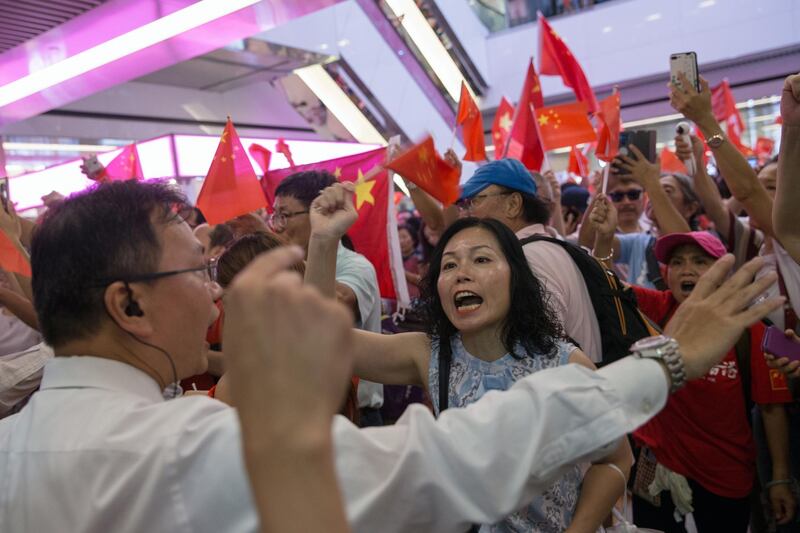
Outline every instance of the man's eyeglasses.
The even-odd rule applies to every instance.
[[[642,193],[642,189],[632,189],[634,190],[622,191],[617,191],[608,193],[608,197],[615,203],[621,202],[626,196],[630,201],[636,201],[640,199]]]
[[[503,191],[505,192],[489,193],[483,194],[479,194],[471,198],[467,198],[459,200],[456,204],[458,208],[464,210],[468,210],[472,208],[477,207],[488,197],[509,195],[513,193],[513,191]]]
[[[269,225],[274,228],[280,228],[284,227],[289,219],[295,216],[303,214],[308,214],[310,210],[305,210],[301,211],[291,212],[286,213],[280,212],[276,212],[269,215],[268,220]]]
[[[104,280],[93,285],[95,287],[104,287],[116,281],[121,281],[127,283],[151,281],[176,275],[193,272],[202,272],[206,278],[205,282],[217,283],[217,261],[215,258],[209,260],[202,266],[184,269],[149,273],[127,276],[122,276],[117,278]]]

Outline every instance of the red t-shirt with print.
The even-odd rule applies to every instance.
[[[652,449],[658,461],[668,468],[697,482],[712,493],[729,498],[741,498],[749,495],[755,475],[755,449],[746,413],[742,382],[739,373],[735,349],[731,349],[722,361],[714,367],[703,378],[691,381],[681,390],[670,396],[664,410],[634,433],[635,438]],[[750,328],[751,354],[751,395],[755,403],[787,403],[792,401],[786,382],[782,375],[768,369],[760,346],[765,329],[760,322]],[[634,287],[641,310],[656,322],[661,323],[667,313],[671,314],[678,305],[670,291],[655,291]]]

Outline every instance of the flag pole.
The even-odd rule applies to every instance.
[[[456,133],[458,125],[457,122],[453,127],[451,141],[450,146],[450,150],[453,150],[456,138]]]
[[[609,176],[609,172],[611,163],[609,162],[604,166],[603,179],[601,192],[605,195],[607,191],[608,182]]]

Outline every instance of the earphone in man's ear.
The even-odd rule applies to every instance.
[[[139,317],[143,316],[144,314],[139,305],[133,298],[132,290],[131,290],[129,285],[126,282],[125,287],[128,293],[128,302],[124,310],[125,314],[130,317],[134,316]]]
[[[127,316],[133,316],[140,317],[144,315],[144,314],[139,305],[135,300],[130,300],[126,306],[124,311]]]

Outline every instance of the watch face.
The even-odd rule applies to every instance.
[[[669,341],[669,338],[662,335],[658,335],[660,336],[649,337],[641,339],[632,345],[632,350],[637,351],[642,351],[651,349],[656,348],[662,346]]]

